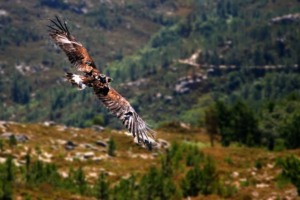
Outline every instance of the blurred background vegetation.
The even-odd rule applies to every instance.
[[[180,199],[189,197],[251,199],[257,195],[272,195],[274,190],[286,196],[284,189],[289,189],[288,181],[292,183],[300,194],[299,157],[300,137],[300,0],[103,0],[99,1],[85,0],[36,0],[32,1],[0,0],[0,120],[21,122],[23,124],[3,123],[2,131],[31,135],[27,151],[13,136],[0,141],[0,155],[6,158],[0,165],[0,199],[13,199],[14,194],[22,195],[26,199],[54,198],[73,199],[73,194],[82,199]],[[130,139],[114,130],[121,128],[121,123],[111,116],[89,89],[78,91],[63,80],[64,72],[75,72],[64,54],[50,39],[47,32],[48,19],[57,15],[66,21],[72,34],[85,45],[96,62],[99,69],[113,78],[112,86],[127,98],[140,115],[157,130],[160,138],[165,139],[168,147],[150,155],[147,151],[146,162],[141,160],[143,149],[133,145]],[[85,142],[94,143],[96,138],[108,137],[108,148],[93,152],[111,155],[100,162],[103,171],[92,181],[87,178],[90,171],[89,164],[99,170],[99,164],[90,160],[69,162],[63,159],[69,153],[62,146],[54,146],[51,140],[74,140],[79,144]],[[61,132],[54,126],[38,125],[34,122],[53,121],[71,128],[66,132]],[[52,163],[42,162],[38,154],[52,152],[55,159]],[[85,128],[94,126],[98,131],[90,129],[79,129],[77,137],[73,137],[75,129],[70,126]],[[263,191],[258,188],[265,180],[268,185]],[[31,149],[36,149],[38,156],[31,156]],[[112,128],[100,132],[101,126]],[[68,175],[64,177],[61,172],[63,167]],[[109,171],[115,172],[117,176],[109,176]],[[16,165],[18,159],[23,162],[21,166]],[[19,152],[26,153],[20,159]],[[264,176],[272,174],[271,180]],[[291,152],[296,156],[285,156]],[[205,136],[203,127],[210,137]]]
[[[86,46],[96,62],[99,68],[114,79],[113,86],[130,101],[136,110],[154,127],[162,126],[172,122],[183,122],[196,127],[202,127],[214,123],[216,134],[221,134],[223,145],[228,145],[232,142],[240,142],[249,146],[264,145],[271,149],[277,144],[293,148],[299,147],[299,116],[300,80],[299,75],[300,27],[299,0],[261,0],[257,1],[249,0],[191,0],[103,1],[99,2],[85,1],[40,0],[25,2],[3,0],[1,4],[0,15],[0,101],[0,119],[24,122],[37,122],[50,120],[72,126],[87,127],[96,124],[120,129],[120,124],[101,105],[89,90],[79,92],[64,82],[62,78],[65,71],[73,71],[63,52],[50,41],[47,31],[48,19],[57,15],[66,20],[73,35]],[[200,53],[195,60],[196,66],[185,64],[178,61],[189,57],[196,52]]]

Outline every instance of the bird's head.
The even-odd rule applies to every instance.
[[[94,77],[102,83],[107,83],[112,82],[112,78],[109,77],[104,74],[100,74]]]

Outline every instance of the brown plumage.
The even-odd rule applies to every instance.
[[[95,64],[93,60],[88,53],[85,47],[72,36],[69,31],[65,22],[63,23],[60,21],[58,17],[56,17],[56,20],[49,19],[52,23],[52,25],[48,26],[50,28],[49,33],[51,37],[60,48],[65,52],[68,57],[69,60],[79,71],[87,73],[91,73],[92,71],[99,72],[97,69]]]
[[[139,143],[143,143],[148,149],[152,149],[155,144],[154,136],[155,132],[149,128],[149,127],[136,112],[129,102],[110,86],[111,78],[104,75],[99,72],[93,60],[89,55],[86,49],[82,44],[75,40],[75,39],[70,33],[65,22],[63,24],[57,16],[55,20],[49,20],[53,23],[49,27],[49,34],[55,42],[66,54],[71,63],[81,72],[84,72],[84,75],[79,75],[68,73],[65,76],[68,81],[80,89],[84,89],[87,87],[92,87],[96,95],[110,112],[122,121],[124,125],[138,142]]]

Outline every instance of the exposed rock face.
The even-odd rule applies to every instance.
[[[103,147],[107,148],[105,147],[107,147],[107,143],[103,141],[99,140],[95,142],[96,144],[97,145]]]
[[[8,12],[6,10],[2,9],[0,9],[0,16],[8,16]]]
[[[29,140],[28,136],[24,135],[15,135],[15,137],[18,143],[19,142],[27,142]]]
[[[33,66],[25,64],[26,63],[20,63],[16,65],[15,64],[15,69],[20,73],[23,75],[28,75],[43,71],[47,71],[50,69],[42,64],[33,65]]]
[[[5,139],[9,139],[11,137],[15,137],[15,138],[17,142],[23,142],[21,143],[26,142],[30,139],[29,138],[27,135],[21,134],[16,134],[8,132],[4,133],[0,136]]]
[[[71,141],[67,141],[64,146],[66,150],[74,150],[77,145],[73,142]]]
[[[199,49],[188,58],[184,59],[179,59],[178,62],[182,64],[185,64],[190,65],[196,67],[200,67],[200,66],[197,62],[198,57],[200,56],[202,51],[200,50],[202,49]]]
[[[87,152],[83,154],[83,158],[85,159],[89,159],[94,157],[95,155],[95,153],[93,152]]]
[[[6,126],[6,122],[4,121],[0,121],[0,130],[3,132],[5,132],[7,127]]]
[[[68,127],[64,125],[56,125],[56,129],[59,131],[65,131]]]
[[[95,145],[88,143],[84,143],[86,144],[80,144],[79,147],[81,147],[85,149],[90,149],[91,150],[98,151],[98,148],[94,146]]]
[[[173,97],[169,95],[165,96],[164,99],[165,103],[168,103],[172,101],[173,99]]]
[[[0,164],[1,164],[5,163],[6,159],[7,158],[0,157]]]
[[[234,178],[237,178],[239,175],[239,173],[237,172],[233,172],[231,176]]]
[[[200,83],[205,79],[206,79],[206,76],[201,74],[197,74],[193,76],[186,76],[179,79],[176,84],[174,89],[176,93],[181,94],[185,94],[189,92],[191,90],[197,88]]]
[[[99,131],[99,132],[104,130],[105,128],[101,126],[97,125],[93,125],[91,128],[95,131]]]
[[[124,83],[123,83],[119,85],[126,88],[127,87],[131,88],[129,87],[138,87],[142,85],[144,85],[148,83],[148,80],[143,78],[142,78],[140,79],[139,79],[135,81]]]
[[[42,125],[49,127],[49,126],[53,126],[57,124],[53,121],[46,121],[42,123],[44,124]]]
[[[273,18],[268,22],[271,24],[282,23],[286,23],[299,22],[300,20],[300,13],[296,13],[294,14],[289,14],[278,17]]]
[[[13,136],[14,136],[14,134],[9,132],[5,132],[7,133],[4,133],[0,136],[3,138],[8,139]]]

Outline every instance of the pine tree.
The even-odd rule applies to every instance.
[[[87,189],[87,183],[85,179],[85,174],[82,168],[80,167],[75,173],[75,180],[74,180],[76,184],[80,194],[85,194],[85,193]]]
[[[4,148],[4,144],[2,139],[0,139],[0,151],[3,152]]]
[[[300,159],[292,155],[292,156],[287,157],[279,162],[279,164],[282,168],[282,174],[285,178],[286,177],[291,180],[292,184],[293,184],[296,186],[298,193],[299,196],[300,192],[300,175],[299,177],[300,171]]]
[[[285,140],[286,147],[290,149],[300,148],[300,113],[297,113],[299,114],[295,114],[289,121],[287,121],[281,129],[282,135]]]
[[[14,135],[11,135],[9,138],[9,146],[12,147],[16,145],[17,145],[17,141]]]
[[[183,191],[183,195],[184,197],[193,196],[197,196],[200,191],[200,182],[202,174],[201,170],[200,170],[199,166],[193,168],[188,171],[185,177],[181,182],[181,187]]]
[[[30,179],[31,183],[36,184],[40,183],[45,179],[44,170],[44,164],[39,160],[38,160],[34,162],[31,167],[30,172]]]
[[[7,200],[13,200],[13,190],[12,183],[4,181],[2,182],[0,182],[0,188],[1,186],[0,195],[0,199]],[[2,189],[2,193],[1,191]]]
[[[18,75],[14,77],[13,78],[11,86],[11,96],[12,100],[16,103],[23,104],[27,104],[30,100],[30,89],[28,81],[21,76],[22,75]]]
[[[0,179],[1,177],[0,184],[0,199],[11,200],[13,199],[13,190],[14,172],[14,167],[13,163],[12,156],[9,156],[6,160],[4,167],[5,167],[5,170],[3,174],[0,174]]]
[[[207,159],[203,167],[202,172],[202,176],[200,181],[199,179],[200,186],[200,190],[202,194],[207,195],[212,193],[214,189],[215,184],[217,180],[217,177],[215,164],[211,157],[207,157],[206,159]]]
[[[26,175],[25,174],[26,177],[26,181],[29,182],[30,180],[30,173],[31,175],[30,170],[31,158],[29,153],[28,151],[25,157],[25,163],[26,161],[25,165],[26,173],[25,171]]]
[[[260,133],[258,127],[258,122],[254,114],[250,108],[244,102],[240,101],[239,101],[232,107],[231,111],[232,121],[232,128],[231,130],[234,136],[233,139],[234,140],[243,144],[250,146],[260,145],[261,134]]]
[[[6,170],[6,181],[11,183],[12,182],[14,181],[14,167],[13,160],[12,156],[9,156],[6,160],[5,164]]]
[[[108,155],[111,156],[115,156],[116,145],[114,140],[112,139],[114,138],[110,138],[109,142],[108,143]]]
[[[221,101],[217,101],[215,105],[217,114],[218,127],[221,137],[221,141],[222,145],[227,146],[229,146],[233,138],[231,130],[230,131],[232,124],[231,117],[231,113],[229,108],[225,103]]]
[[[137,187],[135,181],[135,175],[134,177],[133,175],[126,179],[121,179],[119,183],[115,186],[113,191],[114,197],[113,199],[116,200],[132,200],[137,199],[136,192],[137,191]]]
[[[184,178],[181,182],[181,188],[183,192],[183,196],[185,197],[192,196],[196,196],[200,193],[206,195],[210,194],[214,191],[216,183],[218,179],[216,173],[216,169],[214,163],[211,158],[207,157],[204,165],[202,168],[198,165],[189,170]]]
[[[109,183],[106,178],[105,174],[102,172],[103,173],[99,174],[97,183],[96,188],[96,194],[97,200],[105,200],[109,199]]]
[[[151,167],[153,168],[150,168],[149,172],[143,176],[139,184],[139,188],[138,199],[148,199],[146,200],[154,199],[162,188],[160,184],[159,177],[159,173],[157,169],[158,168]]]
[[[172,177],[164,175],[163,171],[153,167],[154,168],[150,168],[149,172],[143,176],[139,184],[138,197],[138,199],[162,199],[160,200],[167,199],[171,199],[174,195],[179,196],[176,187],[173,182]]]
[[[218,133],[218,124],[217,113],[214,106],[209,106],[207,110],[205,110],[205,125],[208,135],[209,133],[211,145],[213,148],[214,144],[214,140],[216,136]]]

